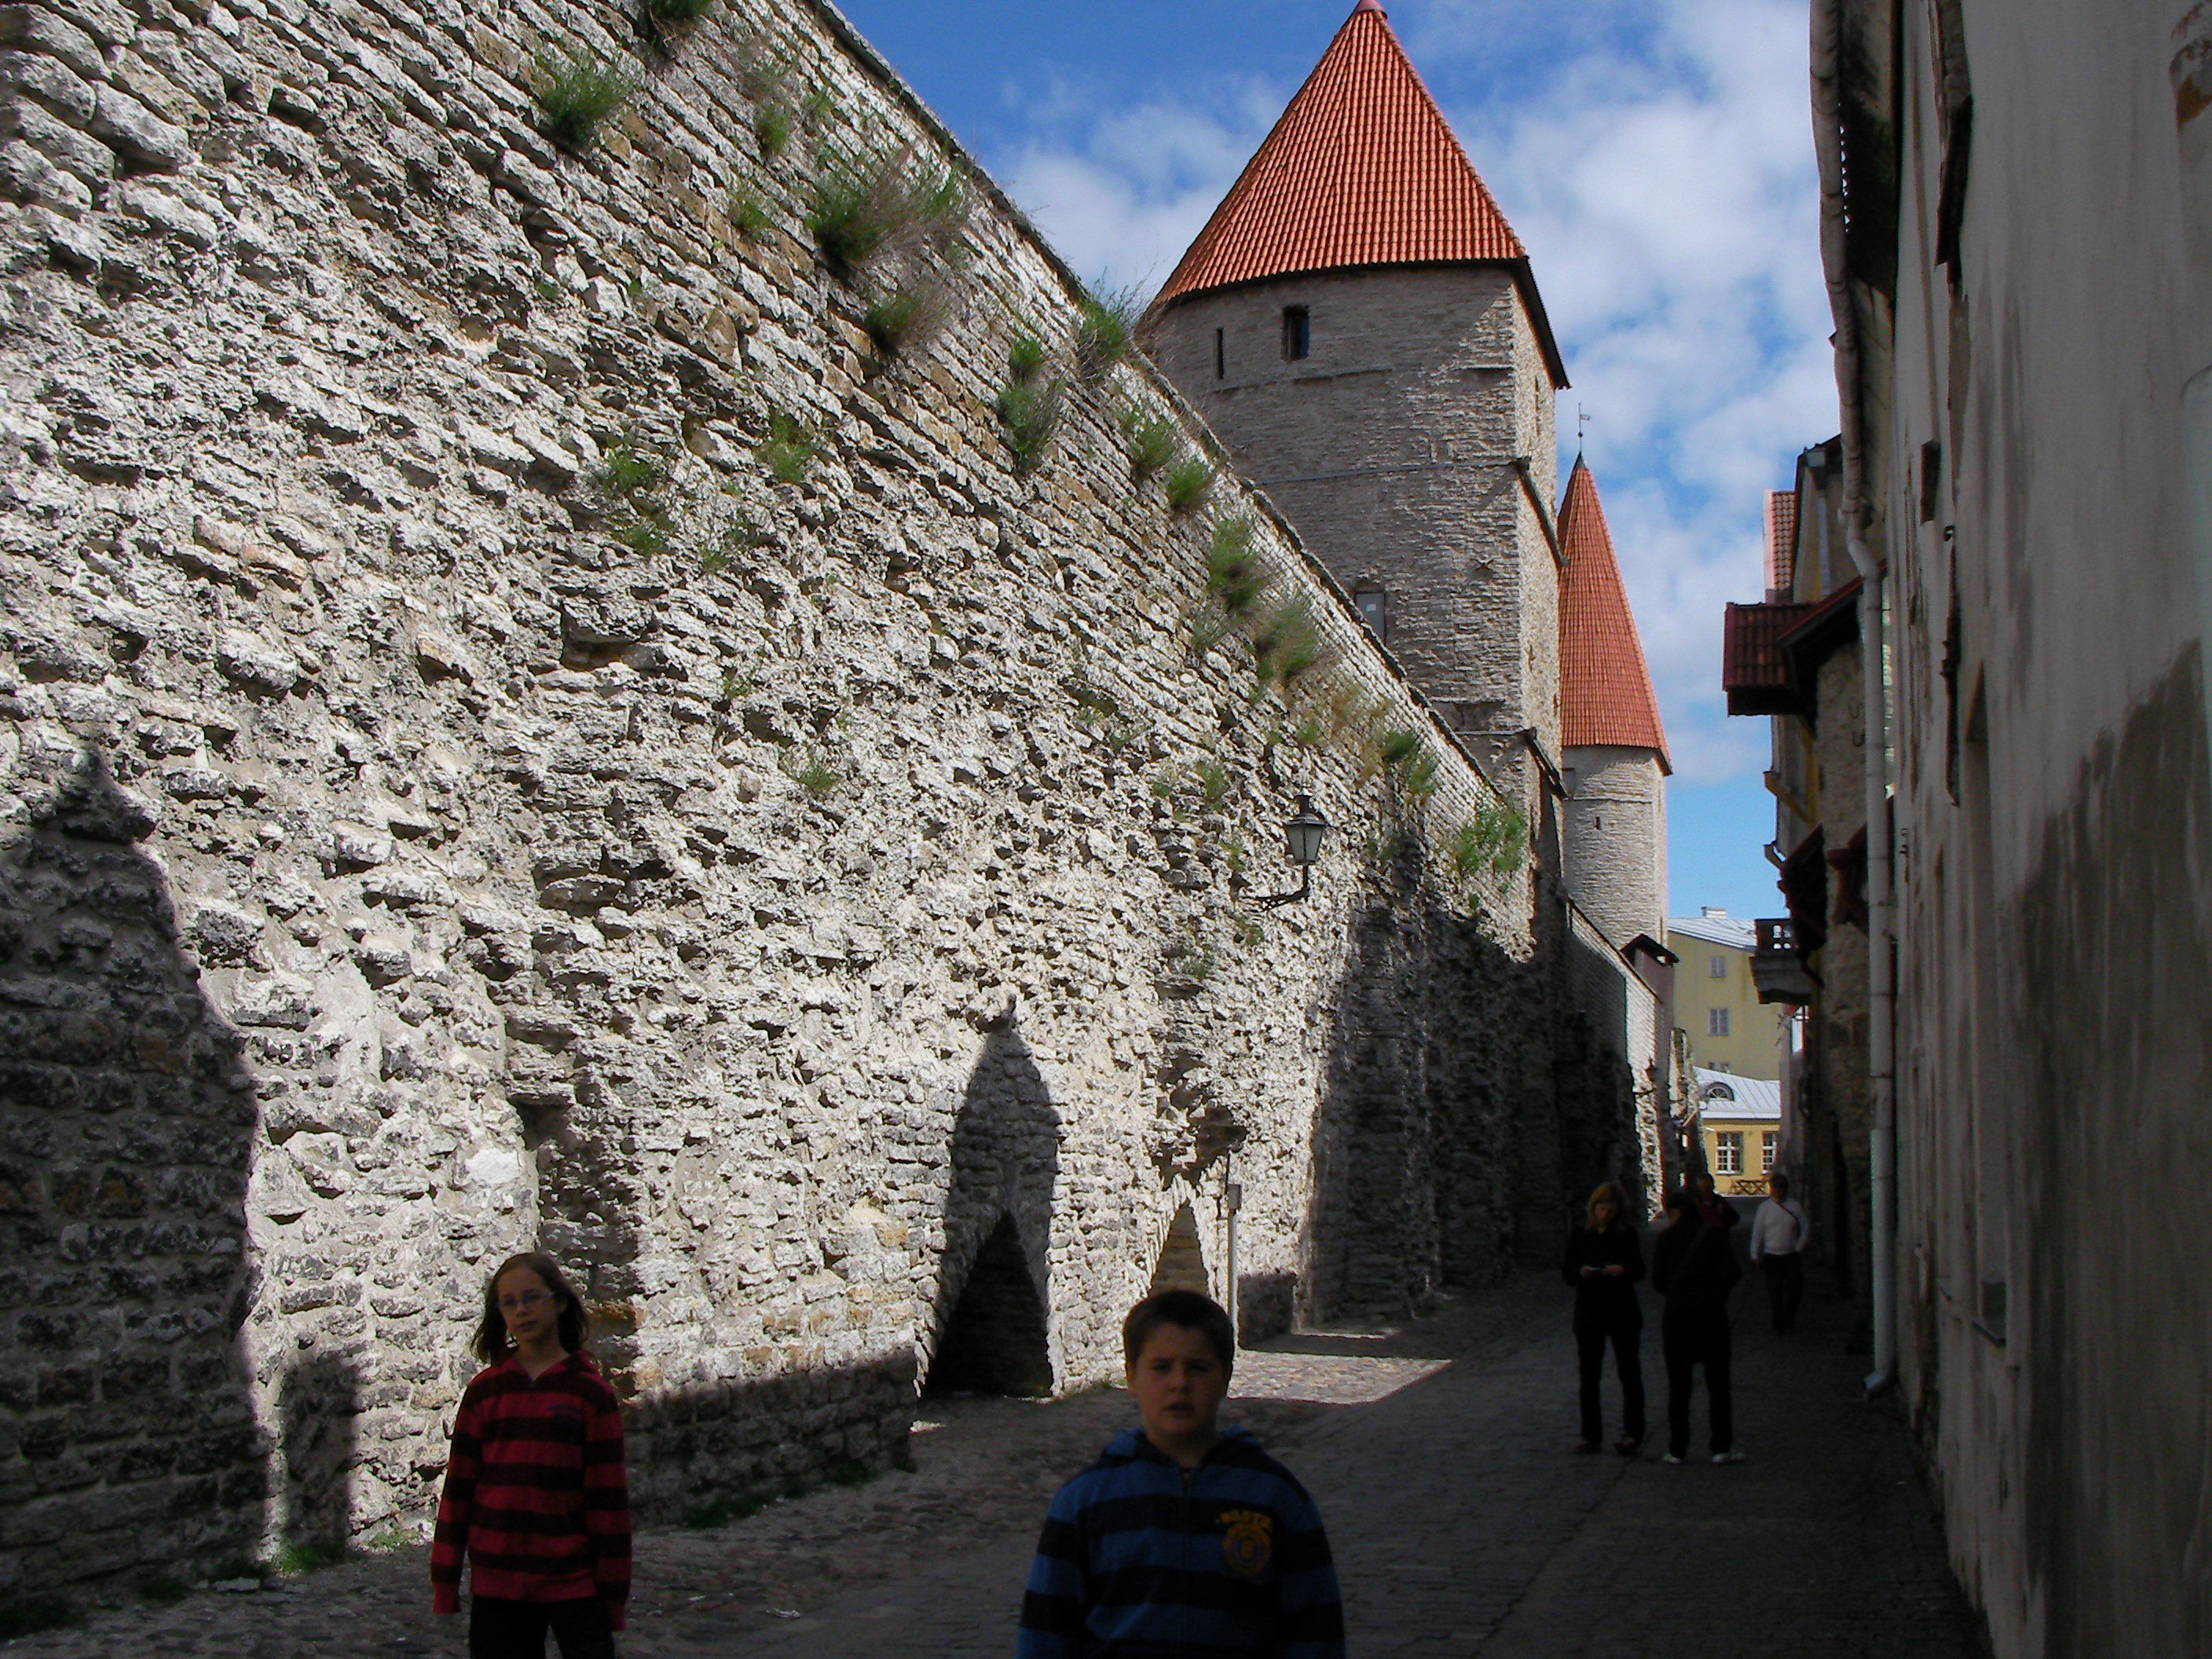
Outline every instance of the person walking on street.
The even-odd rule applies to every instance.
[[[1709,1405],[1711,1457],[1716,1464],[1742,1461],[1734,1445],[1730,1378],[1731,1335],[1726,1298],[1741,1274],[1725,1230],[1706,1219],[1694,1189],[1683,1188],[1668,1196],[1666,1208],[1672,1220],[1655,1244],[1652,1284],[1666,1299],[1662,1324],[1662,1351],[1668,1375],[1669,1442],[1664,1462],[1679,1465],[1686,1459],[1690,1441],[1691,1402],[1696,1368],[1704,1367]]]
[[[1802,1205],[1790,1198],[1789,1177],[1778,1172],[1769,1177],[1769,1197],[1760,1206],[1752,1224],[1750,1257],[1759,1267],[1767,1291],[1773,1330],[1779,1334],[1792,1331],[1803,1292],[1802,1253],[1809,1239],[1809,1224]]]
[[[1566,1247],[1562,1276],[1576,1291],[1573,1326],[1579,1361],[1581,1437],[1577,1451],[1594,1454],[1601,1443],[1601,1376],[1607,1345],[1612,1345],[1622,1397],[1623,1433],[1613,1449],[1624,1456],[1635,1455],[1646,1432],[1639,1351],[1643,1320],[1636,1285],[1644,1276],[1644,1266],[1635,1226],[1627,1220],[1620,1188],[1607,1181],[1595,1188],[1586,1204],[1584,1224],[1571,1231]]]
[[[1701,1213],[1711,1225],[1724,1230],[1735,1228],[1741,1220],[1741,1212],[1726,1199],[1717,1193],[1712,1175],[1700,1171],[1692,1179],[1692,1193]]]

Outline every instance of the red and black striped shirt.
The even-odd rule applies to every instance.
[[[434,1532],[431,1565],[434,1612],[457,1612],[463,1558],[471,1561],[473,1594],[499,1599],[544,1601],[598,1598],[606,1604],[614,1628],[623,1629],[630,1577],[631,1535],[619,1405],[591,1359],[574,1353],[532,1378],[513,1356],[478,1373],[465,1391],[454,1424],[448,1465]]]

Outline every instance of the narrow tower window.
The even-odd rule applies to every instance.
[[[1225,380],[1225,328],[1216,328],[1214,341],[1214,368],[1217,380]]]
[[[1378,641],[1388,642],[1387,591],[1377,585],[1362,585],[1354,591],[1355,605],[1362,617]]]
[[[1286,361],[1297,361],[1309,357],[1310,351],[1310,323],[1309,308],[1303,306],[1285,307],[1283,313],[1283,352]]]

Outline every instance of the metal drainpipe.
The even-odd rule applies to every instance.
[[[1869,1063],[1872,1113],[1869,1184],[1874,1367],[1864,1383],[1869,1396],[1887,1389],[1896,1376],[1894,984],[1890,943],[1893,908],[1887,744],[1887,659],[1884,647],[1883,574],[1865,542],[1865,483],[1859,394],[1860,354],[1856,315],[1850,291],[1844,232],[1841,106],[1838,73],[1844,0],[1815,0],[1811,10],[1811,76],[1815,143],[1821,186],[1821,250],[1833,321],[1844,477],[1844,518],[1848,553],[1862,580],[1861,631],[1869,914]]]

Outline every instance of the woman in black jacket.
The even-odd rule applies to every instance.
[[[1581,1453],[1595,1453],[1601,1441],[1600,1377],[1605,1348],[1611,1342],[1622,1395],[1624,1431],[1614,1449],[1624,1455],[1634,1455],[1645,1433],[1644,1405],[1638,1349],[1643,1320],[1635,1285],[1645,1274],[1636,1229],[1627,1221],[1620,1189],[1609,1181],[1600,1184],[1587,1200],[1585,1224],[1571,1231],[1566,1246],[1562,1277],[1577,1291],[1573,1322],[1580,1366]]]
[[[1731,1328],[1725,1304],[1741,1273],[1726,1231],[1706,1219],[1694,1192],[1685,1188],[1666,1201],[1671,1221],[1654,1245],[1653,1285],[1666,1297],[1662,1325],[1662,1349],[1668,1382],[1669,1445],[1663,1462],[1677,1465],[1686,1459],[1690,1439],[1690,1413],[1694,1368],[1704,1365],[1709,1399],[1711,1461],[1716,1463],[1741,1462],[1742,1455],[1734,1449],[1730,1373]]]

